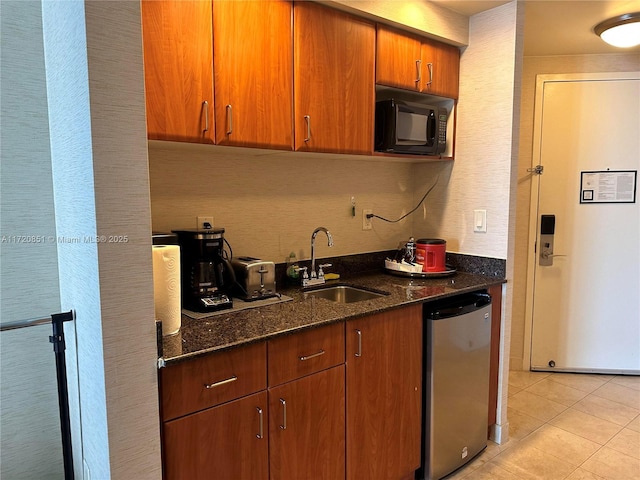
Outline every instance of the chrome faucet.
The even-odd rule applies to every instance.
[[[329,248],[333,246],[333,240],[331,235],[327,228],[323,227],[318,227],[313,232],[311,238],[311,267],[310,278],[303,278],[303,286],[310,286],[325,283],[323,268],[330,266],[332,264],[326,264],[320,265],[318,273],[316,273],[315,266],[315,240],[318,233],[323,231],[327,236]]]

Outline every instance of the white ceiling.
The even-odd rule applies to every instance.
[[[627,49],[616,48],[608,45],[593,33],[593,27],[601,21],[626,13],[640,12],[640,0],[524,0],[525,8],[525,41],[524,52],[525,56],[595,54],[640,52],[640,46]],[[435,3],[468,16],[500,6],[511,1],[479,0],[431,0]]]

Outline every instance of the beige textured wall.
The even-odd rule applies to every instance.
[[[411,30],[416,33],[428,36],[461,46],[469,44],[469,22],[467,17],[458,13],[427,1],[420,0],[398,1],[352,0],[329,0],[320,3],[326,3],[333,7],[346,10],[361,16],[365,16],[375,21],[380,21],[384,23],[402,25],[403,29]]]
[[[460,252],[507,259],[507,284],[503,286],[502,319],[501,327],[497,424],[491,436],[499,443],[509,440],[507,415],[509,354],[511,335],[511,326],[513,258],[512,234],[515,222],[512,180],[517,161],[518,124],[516,116],[520,99],[521,62],[523,51],[524,9],[522,3],[516,1],[473,16],[470,21],[470,42],[461,59],[461,91],[460,102],[461,134],[458,138],[456,157],[462,160],[457,184],[446,204],[447,217],[454,217],[446,223],[447,228],[452,228],[452,222],[465,235]],[[476,208],[487,209],[487,234],[472,233],[472,221],[467,216]]]
[[[390,224],[374,219],[372,231],[362,231],[362,209],[372,209],[375,213],[390,219],[398,218],[414,206],[414,182],[413,167],[410,163],[391,163],[352,156],[321,155],[163,142],[149,142],[150,173],[153,231],[168,231],[172,229],[195,228],[197,215],[214,215],[214,226],[225,227],[225,237],[232,246],[234,255],[249,255],[280,263],[294,250],[299,259],[310,259],[310,235],[317,226],[326,226],[332,234],[335,246],[329,249],[321,237],[315,250],[318,258],[392,249],[401,241],[413,234],[413,216],[395,224]],[[351,195],[356,199],[356,217],[351,216]]]
[[[427,201],[427,208],[431,208],[438,220],[434,225],[439,237],[446,239],[451,250],[461,253],[507,259],[512,146],[514,125],[513,114],[517,78],[515,74],[516,48],[514,5],[509,5],[473,16],[470,27],[470,44],[461,55],[460,78],[460,94],[457,109],[456,160],[448,168],[444,168],[439,185]],[[475,208],[487,210],[487,233],[473,233],[473,216]],[[434,169],[431,165],[417,166],[417,172]]]
[[[110,479],[153,479],[161,477],[159,413],[156,358],[157,354],[153,300],[150,211],[141,32],[140,3],[125,0],[120,2],[85,1],[93,162],[95,190],[96,223],[98,235],[127,235],[127,242],[99,242],[98,249],[101,311],[110,470]]]
[[[522,369],[525,332],[525,313],[528,244],[531,189],[531,174],[526,171],[532,166],[534,106],[536,75],[543,74],[586,73],[636,71],[640,68],[640,54],[621,54],[571,56],[525,57],[523,71],[520,128],[519,162],[517,184],[517,219],[515,237],[516,241],[513,309],[511,349],[511,364],[513,369]]]
[[[53,188],[47,112],[42,29],[42,8],[39,2],[3,1],[0,6],[0,25],[1,123],[0,216],[0,323],[12,323],[47,316],[60,310],[57,253],[56,242],[45,239],[56,234],[53,203]],[[52,332],[51,324],[0,332],[0,478],[42,478],[63,476],[62,455],[54,357],[48,337]],[[11,241],[13,236],[40,237],[41,243]]]

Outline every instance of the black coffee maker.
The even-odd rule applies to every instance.
[[[217,228],[208,230],[176,230],[172,231],[177,235],[181,255],[182,301],[184,308],[199,312],[205,312],[216,311],[233,307],[230,291],[234,283],[232,270],[224,248],[224,228]]]

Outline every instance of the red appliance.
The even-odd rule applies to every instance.
[[[446,261],[446,241],[442,239],[418,239],[416,243],[416,262],[423,265],[422,272],[441,272],[446,270],[445,259]]]

